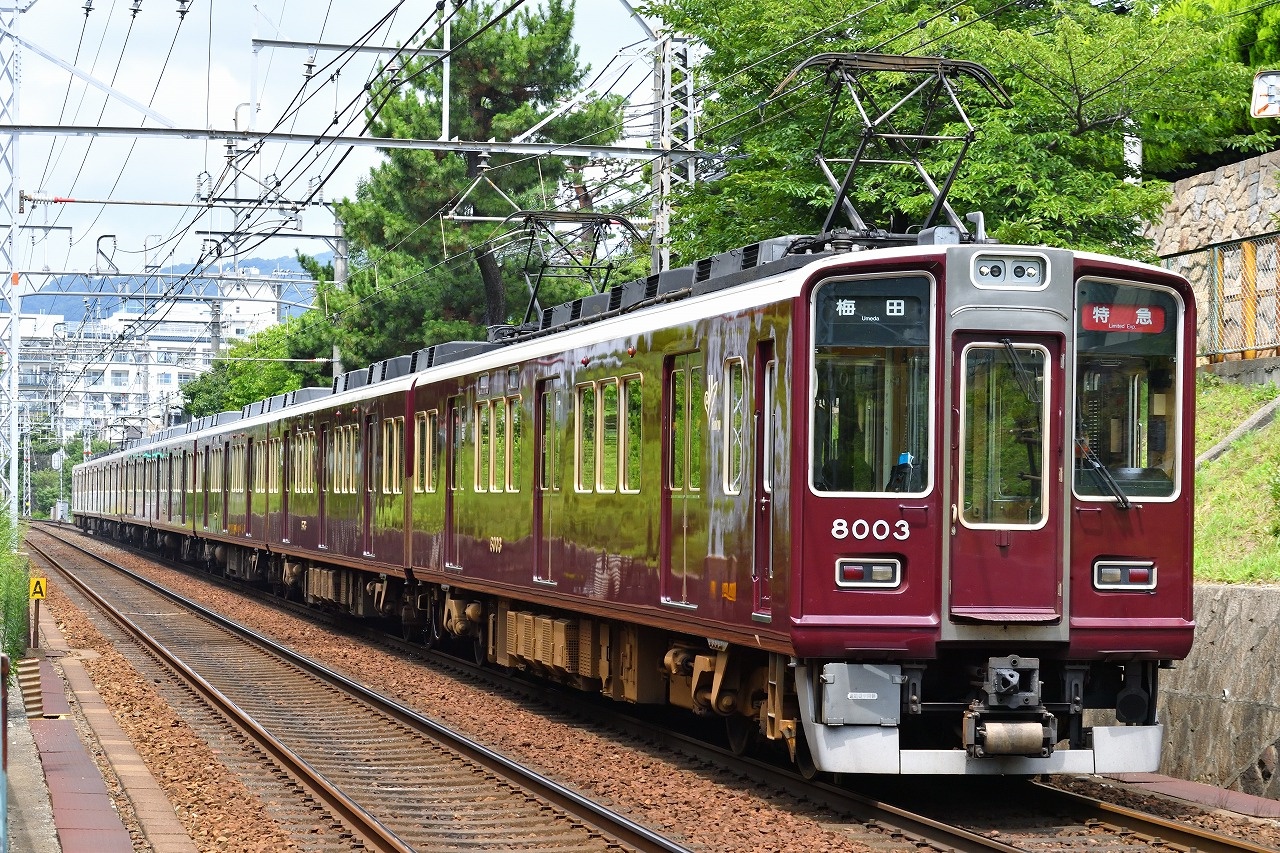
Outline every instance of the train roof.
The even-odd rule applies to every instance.
[[[884,258],[918,253],[923,245],[943,250],[960,242],[957,228],[937,227],[912,235],[880,235],[878,240],[863,242],[835,232],[821,237],[794,235],[774,238],[704,258],[692,264],[661,272],[544,309],[536,323],[491,327],[489,340],[445,342],[337,375],[330,386],[302,388],[248,404],[241,409],[201,417],[130,442],[111,454],[167,446],[193,438],[196,434],[242,421],[247,428],[267,416],[274,420],[286,408],[301,415],[337,402],[364,397],[360,390],[378,384],[387,392],[409,388],[415,375],[451,364],[458,364],[449,374],[466,372],[473,366],[461,364],[518,344],[593,325],[652,306],[715,293],[750,283],[760,283],[823,260],[837,262],[848,258],[850,252],[872,251]],[[1109,256],[1077,253],[1078,257],[1138,267],[1150,265]]]

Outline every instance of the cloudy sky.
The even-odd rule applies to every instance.
[[[345,65],[335,82],[319,74],[305,90],[314,96],[293,114],[285,112],[303,85],[308,51],[274,46],[253,51],[252,39],[349,44],[373,29],[368,44],[393,46],[409,38],[435,11],[435,0],[407,0],[379,27],[379,22],[396,4],[391,0],[36,0],[18,19],[17,34],[30,45],[22,47],[18,122],[24,126],[161,127],[155,119],[85,83],[42,54],[72,65],[182,128],[246,129],[252,117],[254,128],[315,135],[331,130],[334,111],[357,103],[376,57],[366,53]],[[17,248],[17,263],[23,270],[140,271],[147,265],[190,264],[201,255],[203,237],[196,230],[227,230],[233,222],[226,210],[209,213],[154,203],[193,201],[202,181],[217,181],[226,171],[226,144],[198,139],[23,135],[18,153],[19,188],[26,193],[81,199],[77,204],[27,204]],[[287,177],[285,197],[305,198],[314,182],[334,172],[321,193],[325,200],[346,197],[377,160],[371,149],[358,149],[339,166],[342,150],[327,150],[317,158],[302,146],[269,146],[246,166],[237,197],[254,197],[271,176]],[[644,33],[622,0],[578,0],[576,37],[594,71],[618,66],[617,51],[642,41]],[[323,240],[274,239],[251,253],[262,258],[327,251]],[[333,234],[334,219],[321,208],[309,208],[297,224],[305,234]],[[633,73],[617,85],[624,92],[640,86],[639,98],[647,100],[646,84]],[[251,117],[249,105],[256,81],[260,110]],[[323,51],[316,58],[318,69],[338,54]],[[264,229],[283,220],[275,214],[260,220]],[[106,199],[150,205],[91,203]],[[220,192],[230,197],[234,190],[225,179]]]

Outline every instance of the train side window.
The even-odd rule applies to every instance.
[[[491,401],[485,400],[476,402],[475,456],[475,488],[477,492],[487,491],[491,488],[492,465],[492,446]]]
[[[461,451],[463,446],[465,434],[465,417],[464,400],[460,395],[451,399],[449,404],[450,422],[450,452],[449,475],[449,489],[456,491],[461,489]]]
[[[384,494],[397,494],[402,492],[401,477],[404,465],[403,447],[404,417],[388,418],[383,420],[383,441],[382,490]]]
[[[702,487],[703,445],[704,447],[703,429],[704,419],[699,416],[699,408],[704,398],[704,372],[701,366],[691,366],[689,372],[689,398],[690,408],[688,429],[689,433],[688,485],[689,491],[699,491]]]
[[[692,362],[698,353],[678,357],[669,377],[671,414],[669,487],[674,491],[698,492],[702,484],[702,439],[703,369]]]
[[[619,384],[615,378],[603,381],[599,387],[600,405],[600,442],[599,489],[603,492],[613,492],[617,490],[619,471],[620,427],[619,423],[620,413]]]
[[[500,397],[493,400],[492,416],[492,465],[490,487],[493,491],[504,491],[510,488],[508,465],[508,440],[507,425],[510,412],[508,401]]]
[[[538,488],[543,491],[558,491],[560,487],[558,463],[560,452],[558,424],[561,418],[563,405],[562,392],[554,389],[542,390],[539,401],[539,419],[541,432],[538,440],[541,447],[540,462],[537,474]]]
[[[594,491],[596,484],[598,453],[598,442],[597,429],[598,419],[596,386],[592,383],[578,386],[575,409],[577,426],[575,448],[575,486],[578,492]]]
[[[370,415],[366,417],[363,433],[364,441],[363,490],[370,495],[376,491],[378,477],[386,463],[387,451],[387,445],[380,440],[377,415]]]
[[[521,469],[520,465],[522,448],[522,410],[521,406],[522,398],[518,395],[507,398],[507,404],[509,424],[508,428],[509,446],[508,454],[507,489],[514,492],[520,491],[520,479]]]
[[[623,396],[622,407],[626,417],[621,422],[620,450],[621,458],[621,478],[620,491],[628,493],[636,493],[640,491],[642,466],[641,461],[643,448],[642,421],[643,398],[641,376],[630,376],[623,379]]]
[[[726,363],[723,433],[724,437],[723,454],[723,488],[726,495],[740,495],[744,478],[745,462],[746,401],[744,364],[742,358],[731,358]]]
[[[430,448],[430,438],[427,425],[427,412],[415,412],[414,425],[414,435],[415,443],[414,452],[413,491],[418,494],[427,491],[426,474],[428,467]]]

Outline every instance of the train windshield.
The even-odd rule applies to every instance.
[[[1180,401],[1176,379],[1181,306],[1177,297],[1170,291],[1137,285],[1085,279],[1078,286],[1075,394],[1074,489],[1077,496],[1113,500],[1126,507],[1131,499],[1173,498],[1176,494]]]
[[[921,275],[880,278],[831,280],[814,288],[811,398],[811,483],[819,493],[924,493],[929,487],[931,344],[930,326],[931,280]]]

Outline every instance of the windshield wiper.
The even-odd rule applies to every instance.
[[[1111,493],[1117,500],[1117,506],[1121,509],[1129,509],[1131,505],[1130,500],[1104,463],[1098,457],[1085,439],[1083,421],[1077,411],[1077,424],[1075,444],[1079,450],[1084,461],[1089,465],[1089,469],[1104,489]]]
[[[1026,399],[1035,404],[1040,404],[1042,400],[1036,384],[1036,378],[1033,372],[1025,366],[1018,354],[1016,349],[1009,338],[1000,340],[1013,366],[1016,380]]]

